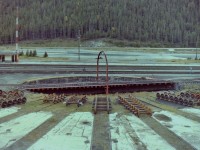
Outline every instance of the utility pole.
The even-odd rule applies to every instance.
[[[196,55],[195,60],[198,60],[197,51],[198,44],[199,36],[197,37],[196,48]]]
[[[14,55],[14,59],[12,59],[16,62],[18,62],[19,61],[18,50],[19,34],[19,8],[17,5],[16,19],[16,54]]]
[[[17,5],[16,19],[16,52],[18,52],[18,48],[19,36],[19,8]]]
[[[80,28],[78,31],[78,59],[80,62],[80,39],[81,37],[80,32]]]

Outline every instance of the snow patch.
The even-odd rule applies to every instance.
[[[89,112],[77,112],[69,115],[45,135],[29,148],[28,150],[36,150],[40,149],[45,150],[57,150],[55,149],[64,150],[68,149],[71,150],[88,150],[90,149],[92,133],[93,121],[93,115]]]
[[[8,147],[23,137],[34,129],[36,128],[52,116],[52,114],[48,112],[33,112],[35,113],[30,113],[14,119],[4,123],[0,124],[0,149],[2,148],[6,148]]]
[[[154,115],[159,114],[167,116],[171,118],[172,120],[169,122],[167,122],[159,120],[154,116],[153,117],[162,124],[169,127],[169,130],[173,131],[176,134],[180,137],[182,138],[189,143],[194,147],[199,150],[200,150],[200,133],[199,126],[200,128],[200,123],[197,122],[186,118],[184,117],[171,112],[166,111],[163,111],[159,112],[155,112]]]
[[[20,108],[16,107],[9,107],[11,108],[6,108],[0,109],[0,118],[4,117],[17,112]]]

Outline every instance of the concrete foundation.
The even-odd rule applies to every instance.
[[[0,62],[5,62],[6,61],[5,56],[11,56],[11,61],[14,62],[18,62],[19,61],[19,57],[18,54],[12,54],[9,53],[5,54],[0,54]]]

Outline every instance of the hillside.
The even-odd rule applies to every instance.
[[[50,39],[59,38],[77,38],[79,28],[82,39],[111,38],[121,40],[127,40],[133,42],[133,46],[149,46],[149,44],[156,43],[161,46],[195,47],[198,35],[200,32],[200,0],[121,0],[33,0],[0,0],[0,44],[15,43],[15,31],[16,3],[19,6],[20,40]]]

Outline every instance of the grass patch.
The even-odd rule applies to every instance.
[[[78,45],[78,41],[75,39],[61,39],[57,38],[59,39],[54,39],[42,40],[38,40],[24,41],[20,42],[20,46],[23,47],[77,47]]]

